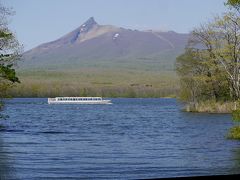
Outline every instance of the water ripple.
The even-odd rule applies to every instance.
[[[23,98],[7,100],[5,113],[11,117],[0,126],[0,177],[11,179],[106,179],[133,179],[186,176],[239,173],[240,161],[240,142],[228,140],[224,137],[232,124],[230,115],[184,113],[179,111],[180,106],[175,99],[130,99],[124,98],[112,99],[113,105],[60,105],[52,106],[47,104],[47,99],[40,99]]]

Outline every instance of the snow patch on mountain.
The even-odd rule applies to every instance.
[[[114,40],[118,38],[120,34],[119,33],[115,33],[117,34],[114,34],[113,39]]]

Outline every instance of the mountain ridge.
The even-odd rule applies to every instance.
[[[53,41],[47,42],[27,51],[23,55],[23,62],[20,64],[22,68],[29,68],[27,67],[35,68],[52,67],[57,64],[64,66],[74,64],[80,66],[87,63],[90,67],[90,63],[97,64],[104,61],[120,62],[119,61],[131,62],[131,63],[140,59],[153,59],[160,62],[169,61],[168,64],[171,64],[172,68],[177,54],[183,51],[189,35],[187,34],[177,33],[173,31],[161,32],[152,30],[144,31],[128,29],[111,25],[101,25],[97,23],[93,17],[91,17],[81,25],[72,31]],[[160,55],[166,53],[169,58],[162,58]]]
[[[22,57],[22,61],[19,60],[17,72],[22,84],[18,84],[11,93],[20,97],[41,97],[76,96],[92,96],[115,97],[169,97],[177,94],[178,90],[178,80],[175,70],[175,60],[177,56],[183,53],[189,34],[182,34],[172,31],[165,32],[153,31],[154,30],[146,31],[135,30],[109,25],[102,25],[97,23],[94,18],[90,18],[79,27],[55,40],[40,45],[24,53]]]

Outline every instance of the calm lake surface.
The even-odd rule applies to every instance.
[[[10,116],[7,120],[1,122],[2,126],[0,130],[0,179],[107,179],[128,179],[151,178],[186,176],[231,174],[240,173],[240,142],[224,138],[232,124],[231,115],[187,113],[181,112],[181,104],[174,99],[134,99],[120,98],[112,99],[113,105],[47,105],[47,98],[24,98],[7,100],[4,113]]]

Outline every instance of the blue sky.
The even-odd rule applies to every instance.
[[[143,30],[149,29],[162,30],[173,30],[182,33],[186,33],[190,31],[201,23],[209,20],[212,16],[226,11],[226,7],[223,5],[226,0],[2,0],[2,4],[9,7],[12,7],[16,13],[13,17],[10,18],[10,27],[16,34],[20,42],[24,45],[24,49],[27,50],[32,48],[42,43],[54,40],[76,28],[86,21],[92,15],[99,24],[109,24],[127,28]]]

